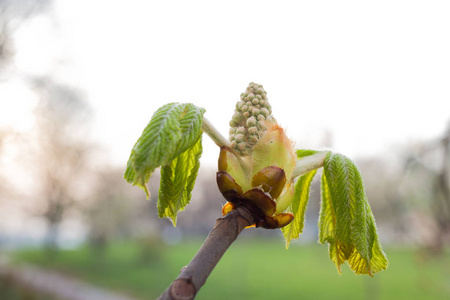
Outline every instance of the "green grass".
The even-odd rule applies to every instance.
[[[334,265],[328,258],[327,247],[322,245],[291,245],[289,250],[284,250],[284,243],[280,240],[237,240],[224,256],[199,293],[197,299],[341,299],[387,299],[450,299],[450,253],[438,258],[426,259],[420,257],[417,251],[409,249],[385,249],[391,264],[387,271],[376,274],[374,278],[355,274],[346,266],[342,266],[343,274],[339,276]],[[148,248],[151,252],[147,260],[143,261],[138,248],[132,243],[116,244],[109,248],[102,259],[93,255],[86,247],[71,251],[63,251],[50,262],[41,251],[24,251],[15,254],[16,259],[52,268],[77,276],[87,281],[146,299],[156,299],[178,274],[181,268],[188,263],[202,243],[191,241],[172,246]]]
[[[58,300],[46,295],[38,294],[26,286],[22,285],[11,278],[7,276],[2,276],[0,279],[0,299],[5,300]]]

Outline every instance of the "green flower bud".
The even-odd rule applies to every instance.
[[[237,127],[237,129],[235,131],[236,133],[241,134],[245,134],[246,130],[244,126],[239,126],[241,127]]]
[[[249,140],[252,144],[256,144],[256,143],[259,139],[260,138],[256,135],[251,135],[250,137],[249,135]]]
[[[253,116],[249,118],[248,118],[246,123],[247,127],[252,127],[256,125],[257,121],[255,117]]]
[[[242,134],[236,134],[235,136],[235,140],[238,142],[244,141],[244,137],[246,137]]]
[[[243,115],[239,112],[235,112],[232,118],[233,121],[237,124],[239,124],[242,119],[243,119]]]
[[[269,116],[270,113],[268,109],[264,107],[262,108],[261,109],[261,114],[265,117]]]
[[[260,110],[258,108],[254,107],[253,106],[252,113],[254,116],[258,116],[260,112]]]
[[[246,149],[247,145],[245,142],[241,142],[237,144],[237,148],[242,151],[244,151]]]
[[[255,126],[251,127],[248,128],[248,133],[251,135],[256,135],[258,131],[258,128]]]
[[[233,144],[232,148],[236,153],[244,156],[251,154],[252,148],[256,143],[259,138],[267,128],[259,122],[272,121],[276,121],[271,115],[271,108],[267,100],[266,93],[261,85],[251,82],[245,92],[240,95],[240,101],[238,101],[235,107],[235,112],[229,125],[236,130],[230,132],[229,138],[230,142],[234,140],[236,134],[242,134],[244,139],[240,142]],[[243,141],[246,145],[247,146],[242,145]]]

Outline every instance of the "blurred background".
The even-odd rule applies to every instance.
[[[346,266],[340,276],[328,257],[326,245],[317,244],[317,226],[320,203],[320,175],[315,176],[303,235],[286,250],[279,230],[247,229],[231,246],[196,299],[450,299],[450,71],[450,4],[446,1],[379,1],[365,4],[358,1],[228,1],[223,3],[207,1],[138,1],[0,0],[0,299],[112,299],[111,293],[129,299],[156,299],[194,255],[219,216],[224,202],[216,187],[215,177],[218,148],[205,136],[200,170],[190,205],[179,215],[176,229],[168,220],[157,219],[158,170],[148,183],[152,194],[148,202],[143,191],[126,183],[122,175],[132,147],[156,109],[168,102],[191,102],[206,109],[205,116],[225,135],[238,98],[252,80],[265,86],[275,116],[299,148],[314,149],[329,148],[353,158],[360,167],[385,251],[390,261],[389,269],[370,278],[355,275]],[[78,296],[72,283],[80,281],[102,289],[103,293]],[[59,294],[48,291],[45,281],[56,285],[61,280]]]

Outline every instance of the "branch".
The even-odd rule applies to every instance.
[[[182,270],[180,274],[164,292],[157,300],[187,300],[194,299],[198,291],[204,284],[206,280],[223,255],[245,227],[252,225],[255,221],[253,216],[247,208],[242,206],[232,211],[222,218],[217,219],[215,226],[209,234],[204,243],[189,264]]]

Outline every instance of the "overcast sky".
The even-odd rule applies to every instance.
[[[156,109],[167,102],[191,102],[206,109],[206,115],[224,135],[228,136],[228,124],[239,96],[251,81],[262,84],[268,93],[275,117],[297,143],[297,148],[312,148],[331,145],[324,144],[328,132],[332,133],[333,149],[350,156],[373,155],[391,149],[392,145],[420,139],[431,139],[443,133],[450,117],[450,1],[157,1],[131,1],[55,0],[51,16],[38,16],[30,20],[16,33],[16,69],[29,75],[52,75],[83,90],[94,113],[92,137],[105,146],[111,159],[118,164],[125,164],[132,146]],[[23,89],[19,78],[0,85],[0,117],[3,123],[20,123],[24,131],[32,125],[32,115],[23,107],[31,107],[35,103],[29,93]],[[204,162],[214,164],[219,152],[205,136]]]

